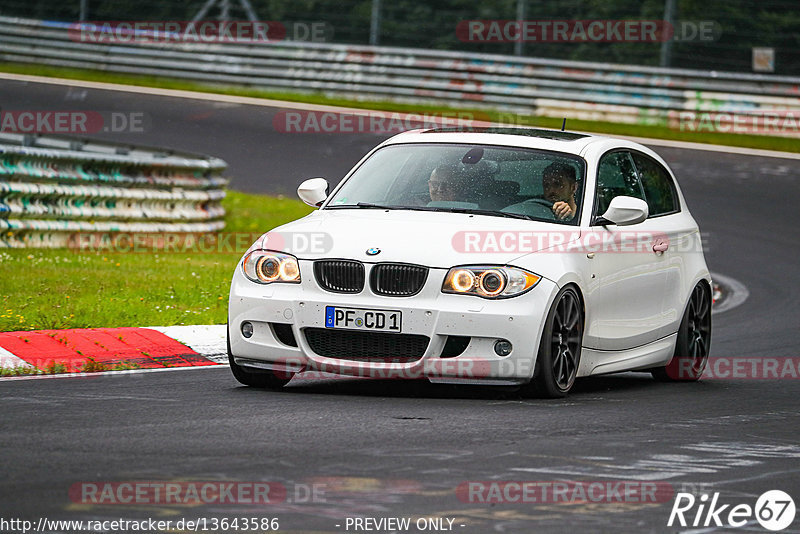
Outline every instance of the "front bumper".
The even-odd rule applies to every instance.
[[[298,284],[276,283],[265,285],[255,283],[245,278],[239,264],[233,277],[229,303],[229,331],[231,352],[237,364],[253,368],[264,368],[293,373],[311,371],[378,378],[424,378],[439,382],[510,384],[527,382],[533,375],[543,323],[558,288],[552,281],[542,278],[534,289],[518,297],[496,300],[464,295],[443,294],[441,288],[447,269],[431,269],[422,291],[411,297],[389,297],[372,294],[368,284],[360,294],[343,294],[328,292],[319,287],[314,279],[312,262],[300,260],[302,282]],[[426,335],[430,340],[422,357],[414,361],[358,361],[323,356],[313,351],[305,335],[306,328],[325,328],[325,306],[333,306],[402,311],[402,334]],[[469,343],[461,353],[452,357],[441,357],[449,336],[469,336]],[[494,345],[497,340],[508,340],[513,346],[511,353],[502,357],[495,354]],[[286,336],[276,334],[276,325],[289,325],[296,345],[287,344]],[[242,335],[241,324],[249,321],[253,326],[253,335],[247,339]],[[287,326],[280,327],[285,335]]]

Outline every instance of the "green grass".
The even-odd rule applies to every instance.
[[[19,249],[0,249],[0,331],[102,327],[157,326],[188,324],[221,324],[226,322],[227,302],[231,276],[241,255],[257,235],[313,211],[298,200],[229,191],[223,204],[227,212],[225,233],[247,233],[246,239],[228,241],[231,245],[210,253],[190,249],[186,252],[140,252]]]
[[[101,71],[12,63],[0,63],[0,72],[34,75],[102,82],[214,93],[357,108],[390,111],[421,113],[459,112],[472,111],[477,112],[493,121],[548,128],[561,128],[562,119],[529,115],[511,115],[507,112],[465,109],[436,105],[405,104],[387,101],[362,101],[329,97],[319,93],[287,93],[235,86],[208,85],[184,80],[140,75],[110,73]],[[800,152],[800,144],[796,139],[773,136],[680,131],[665,125],[649,124],[628,124],[568,119],[568,129],[575,131],[583,131],[615,135],[665,139],[792,152]]]
[[[6,367],[0,366],[0,377],[13,377],[20,376],[37,375],[44,374],[44,371],[41,370],[34,367],[22,366]]]
[[[0,377],[14,377],[53,374],[64,374],[70,372],[65,364],[52,361],[45,367],[41,369],[31,366],[20,366],[8,367],[0,366]],[[115,371],[134,370],[142,368],[139,364],[123,361],[113,365],[109,365],[98,362],[88,357],[78,372],[91,373],[109,371]]]
[[[226,209],[226,220],[225,232],[256,232],[260,234],[279,225],[311,213],[315,209],[294,198],[243,193],[236,191],[228,190],[222,206]]]

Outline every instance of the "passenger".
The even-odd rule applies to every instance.
[[[430,175],[428,183],[431,201],[461,201],[460,195],[463,191],[464,181],[456,168],[444,165],[435,168]]]
[[[543,196],[547,200],[553,202],[552,210],[558,220],[570,220],[574,218],[577,212],[577,206],[575,198],[575,194],[577,190],[577,181],[575,168],[567,164],[559,162],[553,162],[544,169],[542,175]]]

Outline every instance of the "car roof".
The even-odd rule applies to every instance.
[[[441,128],[410,130],[396,135],[382,143],[381,146],[396,144],[423,143],[438,143],[479,144],[527,148],[561,152],[579,155],[583,154],[590,145],[598,144],[608,146],[614,145],[622,147],[645,148],[637,143],[603,136],[565,131],[546,129],[511,127],[470,127],[468,128]]]

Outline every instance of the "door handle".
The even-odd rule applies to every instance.
[[[665,240],[659,240],[654,242],[652,249],[655,253],[661,254],[668,250],[669,246],[669,242]]]

